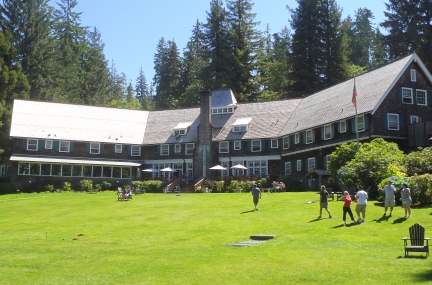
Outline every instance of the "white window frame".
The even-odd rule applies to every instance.
[[[324,136],[324,140],[327,140],[332,139],[333,135],[332,136],[332,131],[331,124],[330,124],[323,126],[324,130],[323,129]]]
[[[417,88],[416,93],[417,105],[422,106],[427,106],[427,92],[426,90],[418,89]],[[419,103],[419,96],[423,102],[421,103]],[[419,94],[420,93],[422,94]]]
[[[339,122],[339,133],[345,133],[347,131],[347,127],[346,120],[343,120]]]
[[[271,148],[278,148],[278,139],[271,139],[271,144],[270,142]]]
[[[160,147],[160,155],[163,156],[168,156],[169,154],[169,145],[167,144],[162,144]]]
[[[90,154],[100,154],[100,143],[91,142],[90,145]]]
[[[32,151],[37,151],[38,149],[38,143],[39,143],[38,139],[27,139],[27,150]]]
[[[59,152],[70,152],[70,141],[60,141],[59,144]]]
[[[301,160],[297,160],[296,163],[296,169],[297,171],[301,171],[302,169],[301,170],[302,166],[301,168],[302,161]]]
[[[173,131],[173,135],[175,136],[186,135],[187,131],[186,129],[174,129]]]
[[[53,140],[45,140],[45,149],[52,149],[53,147]]]
[[[219,142],[219,153],[229,153],[229,142],[227,141],[223,141]]]
[[[308,158],[308,169],[306,170],[310,171],[311,171],[311,170],[316,168],[316,159],[314,158]]]
[[[285,175],[291,175],[292,171],[291,166],[291,162],[285,162]]]
[[[185,146],[185,154],[188,155],[192,155],[193,153],[193,152],[195,145],[194,143],[187,143]]]
[[[407,104],[413,104],[414,100],[413,99],[413,90],[412,88],[408,88],[402,87],[402,103]],[[404,98],[409,98],[410,102],[405,102]],[[409,92],[409,94],[407,93],[405,92]],[[411,96],[406,96],[409,95]]]
[[[131,145],[131,156],[140,156],[141,154],[141,146],[139,145]]]
[[[180,153],[181,151],[181,144],[175,144],[174,147],[174,152],[176,153]]]
[[[261,152],[261,140],[251,140],[251,152]]]
[[[234,150],[241,150],[241,141],[237,140],[238,141],[234,141],[234,147],[233,145]]]
[[[233,127],[232,131],[235,132],[247,132],[248,128],[247,129],[247,125],[240,125],[238,126],[233,126]]]
[[[122,153],[123,148],[122,145],[123,144],[115,144],[115,153]]]
[[[359,115],[357,118],[357,131],[360,132],[365,131],[365,120],[364,115]],[[354,119],[355,121],[355,118]]]
[[[283,149],[288,149],[289,147],[289,136],[285,136],[284,138],[283,136]]]
[[[313,133],[312,131],[314,130],[306,130],[305,133],[305,140],[306,144],[310,144],[313,143]]]
[[[324,169],[326,170],[330,159],[331,155],[326,155],[325,158],[325,162]]]
[[[410,115],[410,124],[414,124],[419,123],[421,122],[421,118],[419,116],[415,115]]]
[[[399,114],[388,113],[387,116],[387,129],[390,130],[399,130]]]
[[[299,133],[295,133],[294,138],[294,142],[295,144],[299,144],[300,142],[300,134]]]
[[[410,69],[410,74],[411,82],[416,82],[416,70],[414,69]]]

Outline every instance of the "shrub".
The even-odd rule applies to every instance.
[[[45,186],[45,190],[49,192],[53,193],[55,190],[54,186],[51,184],[49,184]]]
[[[136,180],[138,181],[133,181],[132,184],[135,188],[139,188],[144,187],[144,181],[142,181]]]
[[[237,180],[231,180],[230,184],[227,188],[227,192],[234,193],[236,189],[240,188],[240,182]]]
[[[146,193],[154,193],[163,192],[163,181],[157,180],[146,180],[148,181],[144,181],[143,184],[146,190]]]
[[[221,192],[223,192],[225,182],[223,181],[217,181],[215,182],[216,186],[216,191],[220,193]]]
[[[242,192],[250,192],[254,184],[254,182],[253,181],[245,180],[247,181],[243,181],[240,185],[242,189]]]
[[[95,187],[96,188],[98,192],[102,190],[102,185],[100,184],[96,184]]]
[[[0,194],[11,194],[15,193],[15,189],[13,184],[11,183],[0,183]],[[20,188],[19,190],[21,190]]]
[[[101,185],[102,186],[102,190],[110,190],[111,188],[111,186],[112,184],[106,181],[103,181]]]
[[[411,177],[410,181],[409,186],[413,200],[418,201],[422,204],[430,204],[432,201],[432,175],[430,174],[424,174],[422,175],[416,175],[412,177]]]
[[[69,182],[64,182],[63,185],[63,191],[66,191],[70,192],[72,190],[71,183]]]
[[[92,180],[84,179],[86,180],[81,180],[80,183],[80,190],[83,191],[89,191],[93,189],[93,182]]]
[[[259,188],[269,188],[271,187],[271,183],[267,180],[269,179],[264,178],[260,178],[257,182]]]

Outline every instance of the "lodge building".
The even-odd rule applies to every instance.
[[[317,188],[319,183],[329,183],[332,179],[326,168],[330,155],[338,145],[347,142],[365,142],[378,138],[396,142],[403,151],[407,152],[421,146],[428,146],[432,131],[432,77],[416,53],[408,56],[304,98],[250,103],[238,103],[230,89],[200,92],[200,106],[195,108],[155,111],[130,110],[21,100],[14,101],[10,135],[12,143],[12,157],[0,167],[0,175],[7,176],[18,187],[32,183],[50,184],[68,181],[75,183],[83,179],[91,179],[98,183],[105,181],[113,183],[129,184],[134,180],[148,176],[163,178],[172,174],[157,171],[169,166],[175,170],[174,177],[182,178],[182,183],[193,184],[204,177],[216,175],[210,167],[219,164],[229,169],[216,173],[221,176],[248,175],[273,179],[284,174],[303,181],[308,187]],[[247,166],[247,170],[230,170],[236,164]],[[354,84],[357,94],[355,107],[352,102]],[[149,168],[157,170],[149,173],[141,170]]]

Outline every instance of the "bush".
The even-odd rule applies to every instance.
[[[432,175],[430,174],[424,174],[422,175],[416,175],[412,177],[411,177],[409,185],[408,185],[411,191],[411,196],[414,201],[418,201],[422,204],[430,204],[432,201]]]
[[[110,190],[111,188],[111,186],[112,184],[106,181],[103,181],[101,185],[102,186],[102,190]]]
[[[93,189],[93,182],[92,180],[84,179],[86,180],[81,180],[80,183],[80,190],[83,191],[89,191]]]
[[[240,182],[237,180],[232,180],[230,184],[227,188],[227,192],[234,193],[236,189],[240,188]]]
[[[217,181],[215,182],[216,186],[216,191],[220,193],[221,192],[223,192],[225,182],[223,181]]]
[[[96,184],[95,186],[95,190],[96,188],[98,192],[102,190],[102,185],[100,184]]]
[[[72,190],[71,183],[69,182],[64,182],[63,185],[63,189],[61,190],[66,191],[70,192]]]
[[[242,192],[250,192],[254,184],[254,182],[253,181],[245,180],[247,181],[243,181],[240,185],[242,189]]]
[[[139,188],[144,187],[144,181],[142,181],[136,180],[138,181],[133,181],[132,184],[135,188]]]
[[[271,184],[269,180],[265,178],[260,178],[257,182],[259,188],[271,188]]]
[[[49,192],[53,193],[55,190],[54,186],[51,184],[49,184],[45,186],[45,190],[48,192]]]
[[[14,185],[11,183],[0,183],[0,194],[12,194],[16,193],[15,190]],[[20,188],[19,190],[21,190]]]
[[[144,181],[143,184],[146,190],[146,193],[159,193],[163,192],[163,181],[157,180],[146,180],[148,181]]]

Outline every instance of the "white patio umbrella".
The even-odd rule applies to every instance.
[[[214,166],[208,169],[213,170],[226,170],[228,169],[220,165],[215,165],[217,166]]]
[[[141,170],[144,172],[157,172],[157,170],[152,168],[147,169]]]
[[[248,168],[240,164],[238,164],[236,165],[231,167],[231,169],[236,169],[237,171],[237,176],[239,176],[239,171],[242,170],[247,170]]]
[[[169,167],[167,167],[160,170],[162,172],[176,172],[176,170]]]

